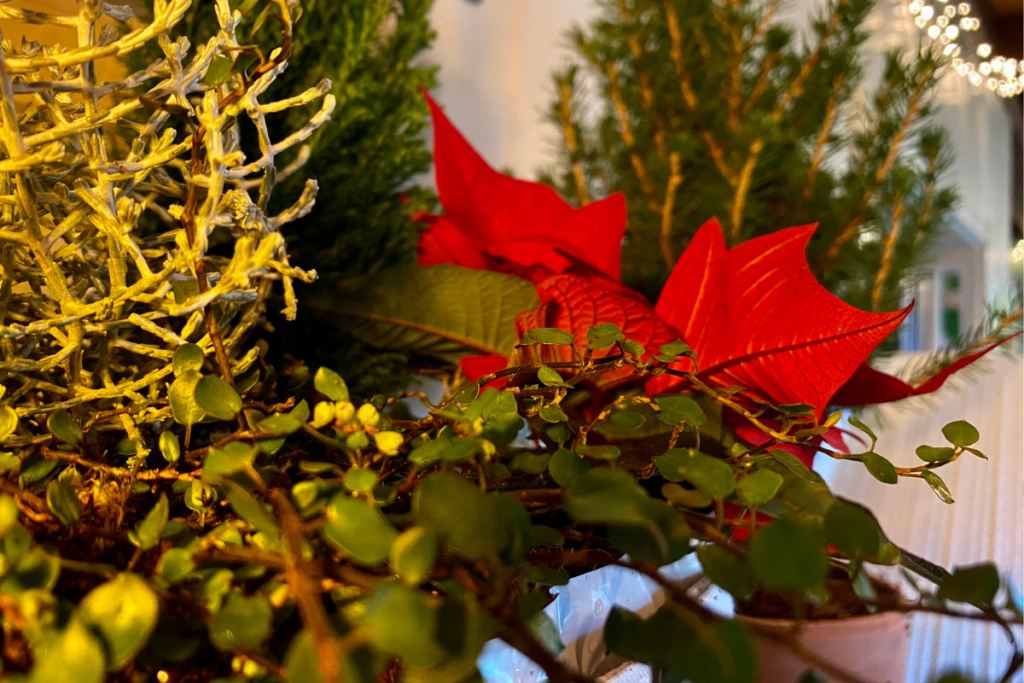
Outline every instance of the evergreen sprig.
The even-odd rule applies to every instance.
[[[544,179],[580,205],[621,189],[627,198],[630,218],[622,268],[626,282],[654,299],[680,252],[703,222],[714,216],[722,222],[731,245],[796,224],[820,223],[808,253],[819,280],[850,303],[868,310],[891,310],[901,305],[902,282],[957,203],[956,192],[942,182],[950,160],[945,132],[930,123],[937,76],[948,59],[935,48],[921,44],[906,53],[886,53],[882,80],[874,91],[864,96],[866,21],[875,4],[872,0],[833,0],[816,15],[806,36],[776,19],[778,0],[695,3],[655,0],[604,1],[601,17],[571,36],[581,62],[556,75],[551,115],[562,136],[561,160]],[[601,96],[588,104],[583,74]]]

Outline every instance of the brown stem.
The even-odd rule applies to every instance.
[[[286,578],[296,602],[304,624],[312,633],[319,660],[319,668],[325,683],[338,683],[342,680],[335,633],[328,618],[309,564],[304,558],[302,549],[303,523],[293,508],[285,492],[279,489],[273,489],[267,494],[280,518],[282,531],[288,550],[285,562]]]

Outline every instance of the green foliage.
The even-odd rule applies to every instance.
[[[946,132],[932,123],[938,70],[947,62],[939,46],[884,55],[881,82],[863,99],[856,95],[864,83],[868,15],[877,5],[873,0],[831,1],[817,11],[806,34],[772,16],[776,4],[750,0],[734,3],[637,0],[628,3],[604,0],[598,17],[571,35],[578,62],[556,75],[550,118],[561,134],[563,156],[545,180],[579,205],[621,190],[627,199],[630,220],[623,261],[623,281],[654,299],[683,248],[706,219],[719,218],[731,245],[794,225],[820,223],[808,251],[819,281],[850,303],[867,310],[891,310],[900,306],[901,286],[956,203],[956,193],[940,181],[950,162]]]

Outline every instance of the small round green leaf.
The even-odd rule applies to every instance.
[[[563,345],[571,345],[574,341],[574,337],[571,333],[560,330],[556,328],[536,328],[527,331],[528,338],[524,338],[523,343],[527,344],[532,343]]]
[[[728,592],[735,598],[741,600],[749,596],[756,587],[756,580],[750,567],[742,558],[719,546],[711,545],[702,545],[697,550],[697,556],[707,577],[717,585]]]
[[[972,446],[980,439],[980,435],[977,429],[972,425],[966,421],[961,420],[947,424],[941,429],[944,436],[949,442],[955,446],[962,447]]]
[[[159,611],[159,602],[156,594],[142,578],[134,574],[120,573],[112,580],[99,586],[86,595],[79,607],[77,613],[84,623],[99,633],[107,645],[106,650],[109,655],[108,669],[117,670],[129,663],[147,642],[156,625]]]
[[[179,461],[181,453],[180,444],[176,435],[168,429],[160,434],[159,441],[159,449],[165,460],[170,463]]]
[[[749,559],[755,575],[766,588],[777,590],[809,590],[818,586],[826,576],[827,566],[822,539],[806,524],[787,519],[779,519],[761,529],[750,544]]]
[[[0,406],[0,442],[6,439],[16,430],[18,423],[18,416],[14,409],[9,406]]]
[[[129,535],[130,541],[144,551],[151,549],[159,543],[162,532],[168,521],[169,509],[169,503],[166,495],[162,493],[157,502],[139,525]]]
[[[457,553],[471,559],[486,559],[497,555],[501,548],[505,530],[493,497],[484,493],[476,486],[455,474],[443,473],[428,477],[416,490],[413,497],[413,510],[418,523],[436,533],[443,543]]]
[[[58,440],[71,445],[76,445],[82,440],[83,436],[81,426],[75,421],[67,410],[60,410],[50,415],[47,421],[47,426],[49,430]]]
[[[75,491],[70,485],[56,478],[47,485],[46,496],[47,505],[56,518],[65,526],[72,526],[80,519],[82,508]]]
[[[620,449],[613,445],[598,445],[578,444],[575,451],[580,455],[591,458],[610,461],[618,459],[621,454]]]
[[[219,377],[211,375],[202,378],[197,384],[195,390],[195,399],[199,406],[208,414],[221,420],[232,420],[242,408],[242,401],[237,392],[229,383]]]
[[[344,476],[344,487],[350,491],[360,493],[367,493],[372,492],[377,485],[379,479],[376,471],[369,468],[361,467],[350,469]]]
[[[771,501],[784,481],[782,476],[766,468],[762,468],[753,472],[737,482],[735,486],[737,497],[742,504],[747,507],[759,507]]]
[[[947,486],[940,476],[930,471],[925,471],[921,473],[922,477],[929,485],[936,494],[944,503],[951,504],[955,502]]]
[[[321,532],[325,540],[363,564],[370,565],[378,565],[388,557],[391,547],[398,534],[389,520],[375,507],[364,501],[349,497],[347,493],[339,493],[332,500],[327,509],[327,523]]]
[[[946,462],[952,459],[955,453],[954,449],[949,447],[933,447],[925,445],[921,445],[916,448],[916,453],[919,458],[927,462]]]
[[[199,346],[192,344],[185,344],[178,347],[175,351],[172,362],[174,374],[179,376],[188,371],[200,371],[205,360],[205,354]]]
[[[445,657],[445,652],[432,635],[437,631],[438,615],[428,602],[424,593],[397,583],[380,582],[365,602],[365,625],[370,642],[378,649],[402,658],[406,665],[421,668],[435,665]]]
[[[869,473],[878,480],[887,484],[896,484],[898,481],[898,475],[892,463],[885,458],[872,452],[861,454],[860,459]]]
[[[525,451],[516,455],[510,463],[510,468],[532,475],[538,475],[548,470],[551,455],[544,453],[537,453]]]
[[[225,652],[240,651],[256,651],[269,636],[271,632],[273,612],[269,600],[263,594],[257,594],[247,597],[237,590],[231,590],[227,595],[220,610],[211,616],[209,623],[210,640],[215,647]]]
[[[543,366],[538,371],[538,380],[547,386],[562,386],[564,382],[560,374],[555,370],[547,366]]]
[[[236,441],[228,444],[222,448],[209,451],[203,461],[202,481],[207,483],[218,484],[223,477],[242,471],[253,464],[257,455],[257,449],[252,445]]]
[[[62,681],[78,683],[101,683],[105,678],[105,658],[102,645],[98,639],[78,618],[72,617],[62,633],[49,642],[47,647],[37,654],[37,659],[28,679],[28,683],[48,683]]]
[[[548,464],[548,472],[558,485],[564,488],[570,484],[576,477],[590,469],[590,465],[583,459],[568,449],[560,448],[553,454]]]
[[[845,503],[836,502],[829,509],[825,517],[824,528],[828,541],[849,557],[874,557],[879,553],[881,540],[878,525],[872,515],[861,509]]]
[[[636,429],[643,425],[645,421],[645,417],[638,412],[625,410],[613,413],[610,419],[611,423],[618,427],[625,429]]]
[[[936,594],[939,599],[967,603],[975,605],[991,605],[999,589],[1000,581],[998,570],[995,565],[988,563],[958,567],[948,576],[941,583]]]
[[[437,538],[434,533],[422,527],[412,527],[398,536],[391,548],[389,555],[389,563],[392,569],[409,585],[417,585],[423,582],[429,574],[435,564],[437,549]]]
[[[349,401],[349,391],[343,378],[333,370],[322,366],[314,375],[314,386],[318,392],[325,395],[331,400],[335,402]]]
[[[706,416],[700,406],[693,399],[683,396],[667,396],[654,400],[660,409],[657,415],[659,420],[669,425],[676,426],[682,423],[698,427],[703,426],[706,422]]]
[[[569,419],[562,409],[557,406],[550,405],[540,407],[539,415],[544,422],[553,423],[565,422]]]
[[[811,483],[821,483],[822,479],[819,475],[811,470],[798,458],[794,454],[776,449],[769,451],[769,455],[778,462],[802,479]]]
[[[200,407],[195,398],[195,389],[203,376],[196,370],[187,369],[182,371],[172,383],[168,390],[168,397],[172,411],[172,415],[176,422],[183,425],[192,425],[201,421],[206,415],[205,411]]]

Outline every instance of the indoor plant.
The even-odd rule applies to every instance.
[[[434,105],[438,188],[446,215],[424,218],[430,225],[421,242],[421,262],[430,267],[368,290],[364,301],[347,303],[348,315],[358,325],[410,350],[456,352],[449,344],[462,343],[462,348],[493,349],[495,338],[466,310],[462,319],[452,314],[459,302],[417,299],[414,290],[460,277],[466,283],[479,276],[481,305],[474,299],[465,305],[502,314],[524,299],[520,282],[533,282],[540,304],[516,316],[516,347],[507,354],[462,357],[461,365],[467,376],[498,386],[528,384],[538,362],[565,368],[617,355],[608,349],[620,341],[623,352],[642,361],[666,361],[668,368],[645,367],[645,393],[638,390],[636,365],[620,359],[582,380],[578,376],[565,382],[567,392],[549,417],[566,419],[578,432],[558,424],[547,427],[547,438],[556,443],[577,434],[584,453],[592,449],[645,479],[655,472],[668,482],[661,496],[676,503],[698,508],[715,503],[715,518],[739,527],[726,538],[745,541],[750,511],[763,505],[743,505],[745,493],[736,493],[739,506],[707,494],[697,481],[708,473],[681,474],[691,462],[675,448],[684,430],[652,429],[640,425],[658,425],[651,405],[694,403],[672,393],[683,391],[717,396],[710,427],[698,431],[687,444],[734,464],[776,459],[792,465],[803,478],[801,511],[827,515],[832,498],[816,499],[821,480],[806,468],[815,452],[859,461],[880,481],[894,485],[900,476],[924,479],[947,504],[953,501],[934,469],[970,450],[978,436],[968,424],[951,424],[946,430],[955,447],[917,449],[925,465],[898,469],[870,449],[852,455],[836,425],[841,413],[825,416],[826,405],[863,405],[934,392],[950,374],[1007,339],[998,341],[953,362],[916,387],[869,368],[863,361],[908,313],[864,313],[842,303],[813,280],[803,249],[815,227],[790,228],[726,249],[721,229],[713,220],[703,227],[683,254],[655,307],[618,282],[618,247],[625,218],[620,198],[615,196],[576,212],[545,187],[505,177],[489,169]],[[874,589],[854,561],[852,574],[837,579],[832,596],[820,595],[796,610],[808,616],[866,614],[873,609],[862,597]],[[591,429],[633,402],[641,406],[619,416],[611,435],[599,435],[599,446],[586,442]],[[786,509],[773,497],[775,476],[764,472],[739,487],[738,492],[764,478],[768,492],[763,508],[777,516]],[[558,344],[536,345],[538,327],[572,331]],[[890,545],[873,543],[870,554],[876,562],[886,553],[893,562],[899,554]],[[869,513],[845,504],[833,514],[871,518]],[[743,605],[756,613],[772,600],[757,599]],[[712,565],[707,574],[726,583],[733,581]],[[776,532],[793,540],[800,535],[794,527]],[[548,386],[561,386],[558,374],[547,372]],[[874,436],[854,417],[850,421],[864,431],[874,448]],[[682,489],[673,481],[688,481],[698,489]],[[415,300],[415,320],[403,319]],[[519,369],[494,372],[511,364]],[[757,514],[758,524],[771,518]]]

